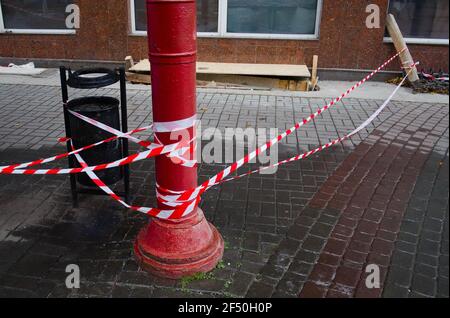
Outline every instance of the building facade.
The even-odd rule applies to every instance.
[[[385,31],[385,20],[386,12],[394,13],[415,59],[419,60],[424,68],[448,71],[449,0],[443,0],[197,0],[198,22],[198,59],[202,61],[248,63],[311,64],[313,55],[319,55],[321,68],[334,69],[372,69],[395,51]],[[130,55],[136,60],[147,57],[145,0],[0,0],[0,57],[15,59],[27,58],[34,59],[123,61],[125,56]],[[78,29],[72,28],[76,11],[71,4],[76,4],[79,9],[80,24]],[[377,8],[380,13],[379,28],[377,25]],[[391,65],[392,69],[398,70],[399,65]]]

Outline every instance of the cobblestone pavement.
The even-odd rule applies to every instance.
[[[448,297],[448,105],[394,102],[371,127],[351,140],[303,161],[284,166],[275,175],[255,175],[214,189],[203,196],[202,207],[208,219],[218,227],[226,242],[224,261],[208,278],[173,281],[152,277],[139,269],[134,260],[131,248],[137,233],[148,221],[146,217],[123,209],[106,197],[81,195],[79,209],[72,208],[68,178],[63,176],[0,176],[0,296],[51,297],[298,297],[431,296]],[[57,87],[21,85],[0,85],[0,165],[15,162],[23,162],[63,152],[63,148],[55,140],[64,135],[60,93]],[[227,127],[289,128],[327,101],[294,97],[199,92],[198,96],[198,110],[203,128],[215,127],[222,130]],[[313,148],[350,131],[363,122],[382,102],[348,99],[280,145],[280,159]],[[132,165],[132,192],[135,205],[154,206],[153,160]],[[129,90],[129,127],[133,128],[151,123],[151,101],[149,92]],[[367,264],[379,264],[382,270],[382,288],[375,291],[364,289],[364,269]],[[67,264],[79,264],[81,271],[81,289],[69,290],[65,286]],[[226,166],[201,164],[199,178],[204,180]],[[88,95],[118,96],[118,89],[100,89],[81,93]],[[77,91],[70,96],[78,98],[82,94]]]

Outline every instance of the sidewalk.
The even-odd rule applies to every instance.
[[[49,297],[389,297],[448,297],[448,96],[411,95],[402,100],[398,96],[369,129],[352,139],[300,162],[281,167],[276,175],[256,175],[213,189],[203,196],[202,207],[208,219],[218,227],[226,242],[224,262],[210,276],[181,281],[172,281],[151,277],[137,267],[131,249],[138,230],[148,221],[146,217],[126,210],[106,197],[81,196],[80,208],[72,209],[68,178],[64,176],[0,176],[0,296]],[[1,77],[0,86],[0,165],[31,160],[64,152],[64,148],[55,142],[64,133],[60,91],[57,82],[17,84],[18,79]],[[203,127],[255,127],[287,129],[335,96],[327,88],[322,91],[323,96],[283,92],[208,90],[198,91],[198,108]],[[280,160],[323,144],[354,129],[375,111],[394,88],[389,85],[385,94],[369,85],[336,106],[280,145]],[[154,206],[154,185],[153,164],[151,160],[132,165],[132,182],[133,204]],[[130,129],[152,123],[150,87],[128,86]],[[369,264],[378,264],[382,271],[382,289],[366,290],[364,269]],[[79,264],[81,271],[81,290],[70,290],[64,286],[67,264]],[[224,166],[201,164],[199,178],[203,181]],[[118,88],[112,87],[83,93],[83,95],[119,95]]]
[[[335,98],[354,84],[354,82],[342,81],[319,81],[320,91],[312,92],[289,92],[278,90],[265,91],[261,94],[269,96],[286,96],[314,98]],[[49,86],[60,87],[59,69],[48,69],[43,73],[36,76],[8,76],[0,75],[0,84],[11,84],[41,86]],[[364,84],[365,89],[361,90],[357,90],[352,93],[352,98],[371,100],[378,100],[388,96],[394,90],[394,85],[381,82],[369,81]],[[411,90],[406,88],[401,88],[393,99],[394,101],[413,102],[444,103],[448,103],[448,95],[430,94],[413,94]],[[227,93],[250,95],[260,95],[262,90],[241,89],[239,90],[226,89]],[[146,85],[129,84],[127,90],[139,90],[148,91],[150,87]],[[223,93],[225,89],[204,88],[200,88],[198,92],[219,93]],[[120,85],[116,84],[109,87],[118,89]]]

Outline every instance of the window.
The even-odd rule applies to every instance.
[[[209,33],[218,33],[219,6],[219,0],[197,0],[197,18],[198,32]]]
[[[322,0],[201,0],[197,0],[197,19],[199,36],[251,38],[298,39],[318,39],[318,34]],[[134,34],[146,35],[146,15],[145,0],[131,0],[132,24],[132,30]]]
[[[66,24],[66,18],[68,14],[65,7],[75,2],[72,0],[0,0],[0,31],[6,32],[29,33],[74,33],[74,29],[67,29]]]
[[[285,34],[304,34],[315,35],[315,28],[317,12],[317,0],[287,0],[283,1],[273,0],[250,0],[246,1],[238,0],[228,0],[228,16],[227,31],[233,33]]]
[[[197,0],[197,22],[198,32],[203,33],[217,33],[218,31],[219,4],[219,0]],[[132,25],[133,33],[142,34],[146,34],[147,26],[147,21],[146,0],[132,0],[132,7],[131,5],[132,13]]]
[[[449,0],[391,0],[389,6],[389,12],[394,15],[404,36],[409,43],[425,43],[448,44],[449,30]]]

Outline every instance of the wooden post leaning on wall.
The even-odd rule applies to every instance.
[[[411,83],[413,83],[419,80],[418,74],[416,66],[411,66],[414,61],[410,52],[408,48],[405,40],[397,23],[395,18],[392,14],[388,14],[386,23],[388,31],[391,37],[395,47],[397,51],[402,51],[406,46],[406,50],[400,54],[400,58],[404,68],[408,72],[412,69],[414,70],[409,74],[408,78]]]

